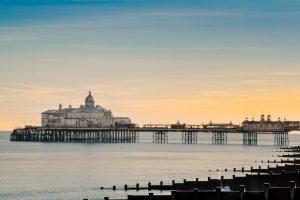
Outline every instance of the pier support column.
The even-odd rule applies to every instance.
[[[281,132],[276,132],[274,135],[274,145],[277,146],[288,146],[289,144],[289,139],[288,132],[284,132],[285,131]]]
[[[212,132],[212,144],[227,144],[227,132],[222,132],[218,131],[216,132]]]
[[[195,131],[182,131],[182,143],[185,144],[196,144],[197,142],[197,132]]]
[[[161,131],[154,131],[153,134],[153,143],[168,143],[168,133],[167,131],[163,131],[159,130]]]
[[[246,145],[257,145],[257,132],[243,132],[243,144]]]

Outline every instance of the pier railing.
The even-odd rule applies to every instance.
[[[297,123],[278,123],[268,124],[247,122],[241,125],[237,125],[230,123],[226,124],[222,123],[213,123],[198,125],[188,125],[184,124],[182,125],[174,124],[176,125],[158,124],[147,124],[141,127],[58,127],[44,126],[40,127],[36,126],[27,126],[24,128],[15,129],[11,135],[11,141],[27,141],[50,142],[81,142],[104,143],[134,143],[139,142],[139,132],[149,132],[153,134],[153,142],[158,143],[168,143],[169,139],[169,133],[176,132],[182,132],[182,143],[195,144],[198,140],[198,133],[212,133],[212,144],[227,144],[227,133],[238,133],[243,134],[243,145],[257,145],[257,134],[274,134],[274,144],[280,146],[285,146],[289,144],[288,134],[290,131],[299,130]]]

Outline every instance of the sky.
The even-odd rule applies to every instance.
[[[115,116],[128,116],[137,124],[154,123],[173,123],[179,120],[188,124],[198,124],[210,122],[229,122],[240,123],[246,118],[259,117],[261,113],[271,114],[274,119],[285,117],[290,120],[300,120],[300,2],[295,0],[168,0],[0,0],[0,130],[9,130],[29,124],[40,125],[40,113],[49,109],[57,109],[60,103],[65,107],[70,106],[79,107],[91,90],[97,104],[111,110]]]

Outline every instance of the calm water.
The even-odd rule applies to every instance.
[[[133,185],[137,182],[145,186],[149,181],[158,184],[161,180],[167,183],[175,180],[181,183],[183,179],[192,180],[198,177],[202,180],[206,180],[208,176],[218,178],[222,175],[226,177],[232,176],[231,172],[224,173],[225,168],[232,169],[236,167],[261,165],[267,167],[267,163],[263,164],[254,161],[269,160],[274,159],[277,154],[273,152],[273,135],[258,135],[258,146],[242,146],[242,135],[228,134],[228,145],[211,145],[211,134],[199,133],[198,144],[188,145],[181,144],[181,133],[169,133],[169,144],[152,144],[152,135],[148,133],[140,133],[140,143],[132,144],[86,144],[15,142],[9,142],[9,132],[0,132],[0,199],[81,199],[85,198],[94,199],[103,199],[104,195],[113,198],[124,198],[128,194],[121,190],[113,191],[109,190],[99,191],[100,186],[109,187],[116,185],[122,188],[124,184]],[[294,134],[290,136],[290,145],[300,145],[300,135]],[[216,169],[222,169],[222,172],[217,172]]]

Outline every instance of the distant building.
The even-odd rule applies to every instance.
[[[186,128],[186,124],[185,123],[181,124],[180,121],[176,121],[178,122],[175,124],[171,124],[170,127],[172,129],[185,129]]]
[[[58,127],[101,127],[122,126],[131,125],[131,119],[127,117],[114,117],[111,111],[104,108],[98,105],[95,106],[95,102],[93,97],[89,91],[89,95],[85,98],[85,105],[82,105],[78,108],[72,108],[71,104],[68,108],[63,108],[60,103],[58,110],[49,110],[41,113],[41,126]]]
[[[271,117],[269,114],[266,119],[264,114],[262,114],[260,120],[255,120],[253,117],[252,120],[248,120],[248,117],[242,124],[243,131],[244,130],[251,131],[255,131],[260,130],[268,132],[275,131],[288,131],[298,129],[300,126],[299,122],[297,121],[286,121],[284,118],[283,122],[279,117],[277,121],[273,121],[272,122]]]

